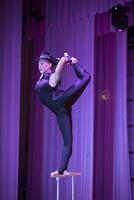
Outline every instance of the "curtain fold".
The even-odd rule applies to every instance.
[[[126,32],[122,33],[113,32],[109,32],[109,29],[104,29],[103,26],[108,27],[107,21],[108,15],[104,19],[102,14],[96,14],[95,39],[95,52],[94,56],[95,62],[95,73],[94,71],[95,79],[95,103],[94,134],[94,187],[93,185],[94,193],[94,199],[113,199],[117,200],[127,199],[127,200],[131,199],[130,186],[129,163],[128,147],[127,134],[127,123],[126,106],[127,102],[126,89],[126,75],[127,77],[126,68],[127,67],[126,60],[126,55],[127,47]]]
[[[19,153],[18,155],[19,149],[19,122],[20,100],[20,85],[21,63],[21,30],[22,8],[22,4],[21,0],[13,0],[11,4],[6,0],[1,2],[0,15],[0,73],[1,77],[0,82],[0,90],[1,94],[0,103],[0,111],[1,109],[0,116],[0,199],[3,200],[7,199],[10,200],[17,200],[18,182],[18,161]]]
[[[43,145],[43,134],[44,136],[43,126],[44,122],[43,121],[43,108],[39,100],[35,91],[35,83],[39,78],[40,74],[38,68],[38,63],[36,59],[40,54],[41,51],[44,50],[45,32],[44,19],[42,22],[38,22],[34,19],[30,19],[32,20],[34,25],[33,29],[29,29],[29,27],[25,30],[29,31],[27,33],[27,39],[32,41],[33,48],[32,49],[32,56],[31,58],[32,62],[32,66],[27,66],[31,68],[31,75],[32,79],[30,80],[29,80],[31,85],[30,92],[30,111],[29,118],[30,116],[29,129],[29,144],[28,161],[28,165],[27,186],[27,200],[31,199],[34,200],[38,199],[40,200],[45,197],[42,197],[42,182],[43,176],[42,171],[44,170],[43,167],[43,158],[44,152]],[[43,17],[45,14],[45,6],[44,1],[40,1],[40,10],[42,7],[42,11]]]
[[[95,115],[94,120],[94,177],[93,194],[95,200],[107,199],[111,200],[114,199],[113,194],[113,166],[114,160],[113,156],[114,146],[114,134],[115,102],[115,67],[116,69],[115,62],[116,57],[115,52],[116,41],[115,43],[115,33],[109,33],[95,37],[95,52],[94,56],[95,62],[95,70],[94,74],[95,78],[94,81],[95,89],[94,93],[95,97],[94,106],[94,111]]]
[[[128,142],[127,125],[127,67],[126,69],[127,63],[127,47],[126,32],[122,33],[124,34],[119,34],[119,32],[116,36],[116,57],[117,55],[116,64],[116,88],[115,93],[116,97],[115,122],[115,132],[114,153],[114,195],[116,200],[119,199],[131,199],[130,183],[130,179],[129,154]]]

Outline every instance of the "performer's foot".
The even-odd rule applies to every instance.
[[[63,175],[67,176],[71,175],[69,174],[71,173],[66,170],[64,170]]]
[[[59,173],[59,171],[57,170],[53,172],[49,175],[52,177],[56,177],[65,176],[69,176],[70,174],[71,173],[66,170],[63,171],[63,173]]]
[[[56,170],[56,171],[53,172],[49,175],[52,177],[61,177],[66,175],[60,173],[58,173],[60,172]]]
[[[55,171],[51,173],[50,176],[53,177],[59,175],[59,172],[57,171]]]

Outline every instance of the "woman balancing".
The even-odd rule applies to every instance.
[[[61,162],[59,168],[55,171],[51,173],[51,177],[56,176],[61,174],[66,175],[68,175],[67,169],[68,163],[72,153],[72,141],[73,143],[72,129],[71,110],[72,106],[82,93],[90,81],[90,76],[87,71],[84,70],[78,63],[77,59],[73,57],[71,59],[66,52],[64,55],[65,56],[60,59],[54,58],[50,53],[43,51],[38,59],[38,65],[41,75],[40,79],[36,82],[35,88],[42,104],[46,106],[55,114],[59,128],[62,134],[63,140],[62,155]],[[60,83],[61,75],[66,65],[67,65],[70,64],[73,68],[76,75],[79,79],[79,80],[66,90],[64,91],[62,90],[58,90],[58,86]]]

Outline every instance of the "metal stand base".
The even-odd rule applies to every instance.
[[[60,196],[59,197],[60,183],[60,179],[62,178],[71,177],[71,181],[72,195],[72,200],[74,200],[74,177],[76,176],[80,176],[81,174],[82,173],[74,172],[68,172],[68,174],[66,175],[59,175],[52,177],[56,179],[57,185],[57,200],[59,200]]]

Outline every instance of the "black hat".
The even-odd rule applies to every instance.
[[[59,61],[59,59],[58,58],[54,58],[49,52],[43,51],[42,50],[40,57],[36,58],[36,61],[39,61],[41,59],[46,59],[50,61],[53,65],[57,65]]]

